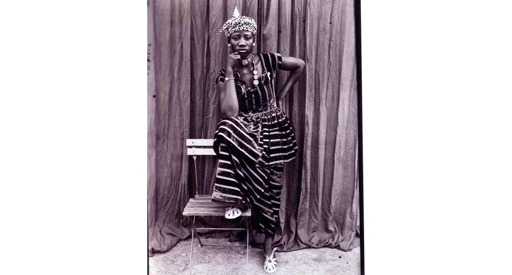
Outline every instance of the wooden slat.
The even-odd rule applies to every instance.
[[[225,209],[220,209],[216,210],[208,209],[191,210],[185,209],[183,213],[183,216],[213,216],[224,217],[225,213]],[[242,213],[241,216],[246,217],[250,217],[251,215],[251,211],[249,210],[247,211]]]
[[[210,209],[211,210],[204,210],[206,209],[200,210],[189,210],[185,209],[183,213],[183,216],[217,216],[224,217],[225,213],[225,211],[221,209],[215,211]],[[245,217],[249,217],[251,216],[251,212],[250,211],[246,211],[241,214],[241,216]]]
[[[209,147],[213,146],[214,139],[187,139],[186,141],[186,145],[187,147],[196,146],[205,146]]]
[[[187,205],[207,205],[224,207],[228,207],[230,205],[221,204],[223,203],[214,202],[206,198],[191,198],[188,203]]]
[[[192,201],[195,199],[191,199],[187,205],[185,206],[188,207],[199,207],[197,206],[204,207],[222,207],[226,208],[228,207],[227,205],[223,205],[215,202],[204,200],[200,200]]]
[[[188,203],[187,206],[191,205],[192,206],[210,206],[215,207],[215,206],[227,208],[229,205],[212,201],[211,198],[207,197],[203,197],[205,198],[191,198]]]
[[[202,212],[206,212],[210,211],[213,213],[222,212],[220,213],[225,213],[225,209],[227,208],[215,207],[185,207],[184,212],[195,212],[193,211]],[[242,213],[249,213],[251,212],[249,208],[248,210],[247,210]]]
[[[185,208],[183,212],[183,216],[224,216],[225,210],[227,206],[211,201],[211,197],[207,195],[203,195],[203,197],[199,198],[191,198]],[[250,209],[243,212],[241,216],[247,217],[251,216],[252,213]]]
[[[212,202],[212,201],[211,197],[194,197],[196,198],[191,198],[189,199],[189,203],[194,202],[203,203]],[[220,205],[221,205],[223,204],[219,203],[213,202]]]
[[[196,203],[192,202],[188,204],[187,203],[187,207],[195,207],[195,208],[199,207],[203,207],[220,208],[227,208],[227,206],[219,205],[215,203],[207,203],[209,204],[201,203]]]
[[[211,200],[212,196],[210,195],[195,195],[195,199],[207,199]]]
[[[243,231],[247,230],[246,226],[245,228],[227,227],[229,228],[213,227],[196,227],[195,230],[227,230],[240,231],[244,230]]]
[[[187,155],[203,155],[208,156],[212,155],[214,156],[216,155],[213,149],[211,148],[187,148]]]
[[[229,206],[225,205],[219,203],[206,200],[198,200],[190,199],[190,200],[187,205],[188,206],[203,206],[208,207],[206,206],[213,207],[223,207],[225,208]]]

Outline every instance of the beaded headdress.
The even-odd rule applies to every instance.
[[[237,31],[248,31],[253,33],[253,35],[256,35],[257,26],[255,20],[252,18],[245,16],[240,16],[240,14],[236,6],[233,13],[233,14],[231,18],[225,22],[220,32],[224,31],[225,35],[228,37],[233,33]]]

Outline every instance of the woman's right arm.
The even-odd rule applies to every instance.
[[[220,103],[221,113],[226,117],[233,117],[238,115],[239,110],[238,99],[237,99],[235,83],[234,78],[233,67],[235,64],[237,59],[241,57],[236,53],[228,56],[228,60],[227,65],[225,71],[226,82],[219,81],[217,84],[217,88],[220,94]]]

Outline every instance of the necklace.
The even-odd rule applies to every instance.
[[[247,59],[245,59],[241,60],[241,62],[244,66],[248,65],[250,61],[253,61],[253,56],[255,55],[251,54],[250,54]]]
[[[254,55],[252,53],[248,58],[241,61],[244,66],[247,65],[252,61],[252,66],[251,70],[253,75],[253,82],[254,86],[257,86],[259,84],[259,80],[258,72],[256,67],[256,63],[254,59]],[[238,72],[238,70],[235,66],[236,72],[240,75]]]
[[[251,82],[255,85],[253,86],[258,86],[259,82],[260,83],[258,74],[258,70],[256,68],[256,62],[254,59],[254,55],[252,54],[246,59],[242,60],[242,64],[244,65],[248,65],[251,60],[252,62],[252,69],[251,67],[253,81]],[[241,81],[242,83],[242,94],[244,95],[247,93],[245,92],[247,84],[243,81]],[[239,74],[238,69],[235,65],[235,70],[238,77],[241,77],[240,72]]]
[[[258,73],[256,67],[256,65],[254,59],[252,59],[253,62],[252,63],[253,67],[252,68],[253,75],[254,81],[253,79],[253,83],[256,87],[259,83],[258,77],[259,78],[257,74]]]

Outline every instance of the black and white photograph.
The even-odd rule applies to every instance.
[[[511,225],[512,85],[511,4],[506,1],[466,1],[256,0],[102,0],[0,1],[0,218],[0,274],[111,275],[186,275],[288,274],[395,275],[510,274]]]
[[[360,185],[358,91],[356,43],[355,4],[353,0],[333,1],[193,0],[148,1],[148,188],[149,274],[361,274]]]

